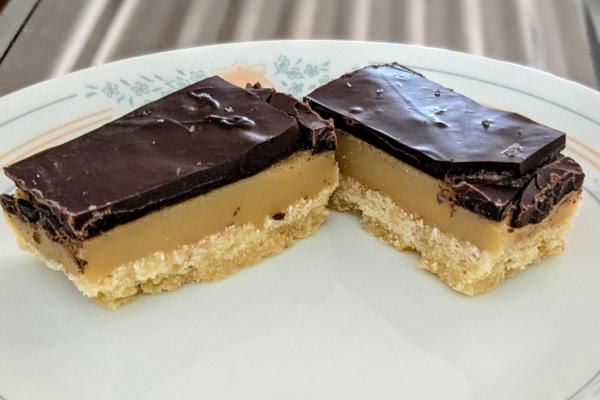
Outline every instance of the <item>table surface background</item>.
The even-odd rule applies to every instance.
[[[162,50],[225,42],[276,39],[326,38],[401,42],[446,48],[521,63],[550,72],[598,89],[598,37],[593,22],[600,17],[600,0],[168,0],[0,0],[0,96],[36,82],[86,67],[115,60]]]

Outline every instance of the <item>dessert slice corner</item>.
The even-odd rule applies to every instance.
[[[565,144],[565,134],[537,123],[517,114],[485,107],[398,64],[368,66],[345,75],[315,90],[305,98],[322,117],[334,119],[338,144],[336,154],[340,170],[340,185],[330,200],[333,209],[360,213],[364,229],[399,250],[411,250],[420,253],[419,266],[433,273],[455,290],[472,295],[491,289],[507,277],[550,255],[559,253],[564,247],[563,235],[580,203],[584,175],[580,166],[572,159],[561,154]]]
[[[248,91],[229,84],[215,77],[207,79],[141,108],[88,134],[9,166],[4,172],[17,183],[17,191],[0,199],[5,216],[21,247],[37,255],[51,268],[63,271],[81,292],[106,307],[113,309],[143,293],[156,293],[173,290],[186,283],[219,280],[282,250],[297,240],[314,233],[328,216],[327,203],[338,182],[338,170],[334,155],[335,139],[332,125],[311,112],[305,104],[286,97],[285,109]]]

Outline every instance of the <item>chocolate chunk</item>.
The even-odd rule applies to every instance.
[[[583,184],[584,174],[580,165],[572,159],[568,157],[562,157],[555,161],[544,166],[534,173],[529,183],[525,186],[517,203],[517,208],[513,215],[511,222],[511,226],[516,227],[521,227],[528,224],[541,222],[549,214],[553,207],[568,193],[579,190]]]
[[[17,214],[17,210],[16,199],[12,196],[5,194],[0,194],[0,205],[7,213],[15,215]]]
[[[460,205],[489,219],[499,221],[503,219],[507,212],[511,210],[512,202],[521,189],[505,186],[501,186],[477,183],[471,183],[464,181],[457,184],[452,187],[455,197],[455,201]]]
[[[17,183],[18,188],[32,196],[30,203],[35,207],[47,209],[54,219],[47,218],[48,229],[56,232],[61,225],[71,236],[81,239],[96,235],[117,225],[137,218],[155,210],[255,174],[299,150],[310,147],[306,139],[308,129],[318,138],[321,132],[318,127],[306,127],[300,118],[281,111],[245,90],[232,85],[217,77],[212,77],[199,82],[136,110],[90,133],[62,145],[47,150],[5,168],[6,175]],[[15,205],[3,196],[1,205],[9,211]],[[21,213],[25,215],[27,207],[21,205]],[[315,147],[322,143],[319,138],[315,142]]]
[[[554,206],[566,195],[572,192],[580,190],[583,184],[584,174],[580,166],[572,158],[562,156],[556,160],[543,166],[529,176],[527,181],[519,187],[462,181],[451,185],[451,191],[457,204],[490,219],[500,221],[506,217],[510,217],[510,226],[517,228],[534,223],[538,223],[548,216]]]
[[[290,95],[276,92],[275,90],[268,88],[263,88],[258,82],[253,85],[247,84],[245,89],[263,99],[273,106],[287,113],[298,121],[306,144],[306,148],[311,149],[316,153],[335,149],[336,143],[335,131],[332,120],[327,120],[322,118],[315,112],[310,107],[306,102],[299,101]]]
[[[326,120],[322,118],[315,112],[311,110],[307,103],[299,101],[289,95],[281,93],[273,93],[269,99],[269,103],[273,106],[287,113],[298,121],[304,140],[304,145],[306,149],[313,149],[314,153],[335,149],[336,145],[335,129],[331,120]]]
[[[74,249],[78,248],[79,244],[75,241],[71,234],[52,213],[48,208],[39,204],[30,196],[23,192],[19,192],[18,196],[12,196],[4,194],[0,195],[0,203],[2,207],[7,213],[15,216],[25,223],[39,226],[46,231],[47,235],[54,240],[63,244],[70,249],[73,257],[79,266],[80,262],[75,256],[76,252]],[[37,236],[39,241],[39,235],[36,231]]]
[[[29,223],[36,223],[40,218],[40,213],[39,209],[29,202],[23,199],[17,199],[16,202],[17,207],[24,220],[25,220]]]
[[[397,158],[410,164],[439,179],[474,174],[507,175],[517,177],[533,172],[537,167],[556,158],[565,145],[565,137],[563,133],[536,123],[518,114],[485,107],[466,97],[427,79],[422,75],[398,64],[369,66],[345,75],[315,90],[306,98],[313,109],[326,118],[333,118],[336,127],[344,130]]]
[[[278,213],[273,214],[272,218],[275,220],[282,220],[284,219],[286,214],[282,212],[278,212]]]
[[[262,87],[262,85],[258,82],[257,82],[253,84],[247,83],[246,86],[246,90],[254,94],[260,98],[264,101],[268,101],[271,95],[277,91],[273,90],[275,89]]]

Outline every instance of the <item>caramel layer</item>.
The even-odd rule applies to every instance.
[[[509,226],[508,221],[492,221],[464,208],[451,204],[440,196],[441,182],[429,175],[395,158],[373,146],[337,128],[338,145],[336,153],[341,175],[351,177],[369,189],[376,190],[388,196],[405,211],[422,219],[427,224],[476,245],[480,250],[495,254],[499,254],[505,249],[533,232],[537,225],[532,224],[516,229]],[[575,206],[577,196],[568,196],[576,199],[556,206],[562,208],[553,215],[553,223],[560,225],[567,222]]]
[[[337,185],[337,168],[334,153],[329,151],[314,155],[309,151],[301,151],[253,176],[182,202],[154,212],[134,221],[118,226],[100,235],[82,242],[77,257],[87,263],[84,273],[85,279],[93,283],[107,276],[118,266],[138,259],[158,251],[169,252],[181,246],[194,243],[229,226],[251,224],[261,227],[266,217],[278,219],[285,218],[286,207],[300,199],[313,197],[325,188]],[[45,257],[63,265],[70,274],[79,274],[74,258],[62,245],[49,239],[42,229],[25,223],[12,215],[8,215],[9,222],[18,236],[38,249]]]

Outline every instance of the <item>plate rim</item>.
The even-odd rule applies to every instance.
[[[417,51],[431,51],[443,53],[454,56],[469,58],[483,62],[489,62],[498,63],[510,68],[514,68],[546,76],[547,78],[556,79],[564,83],[572,85],[577,88],[595,96],[600,96],[600,91],[580,83],[537,68],[509,61],[439,47],[381,41],[340,40],[330,39],[283,39],[281,40],[263,40],[220,43],[172,49],[129,57],[101,64],[94,65],[34,83],[6,94],[0,97],[2,101],[9,97],[34,88],[40,85],[71,77],[88,72],[94,69],[126,63],[152,57],[162,57],[171,54],[182,52],[190,52],[203,49],[244,47],[256,45],[265,46],[290,43],[305,44],[317,43],[321,45],[340,45],[385,46],[409,49],[417,49]]]
[[[341,44],[347,46],[357,45],[364,46],[383,46],[392,48],[412,49],[418,51],[432,52],[450,55],[454,57],[461,57],[467,61],[472,60],[499,65],[519,71],[525,71],[542,76],[546,79],[557,80],[573,89],[595,97],[600,105],[600,91],[585,85],[536,68],[498,59],[435,47],[390,42],[317,39],[319,40],[276,40],[248,41],[214,44],[174,49],[135,56],[113,61],[103,64],[92,66],[38,82],[6,94],[0,97],[0,108],[2,103],[26,92],[37,90],[44,85],[61,80],[66,80],[104,67],[135,62],[142,62],[153,57],[168,57],[169,54],[202,51],[206,49],[234,49],[240,47],[247,47],[259,45],[267,47],[272,46],[283,46],[290,43],[299,44],[318,44],[325,47],[329,46],[334,47]],[[600,378],[600,368],[595,374],[570,396],[566,400],[573,400]],[[0,121],[1,126],[8,120]],[[4,398],[0,394],[0,400]],[[595,121],[599,126],[600,122]]]

